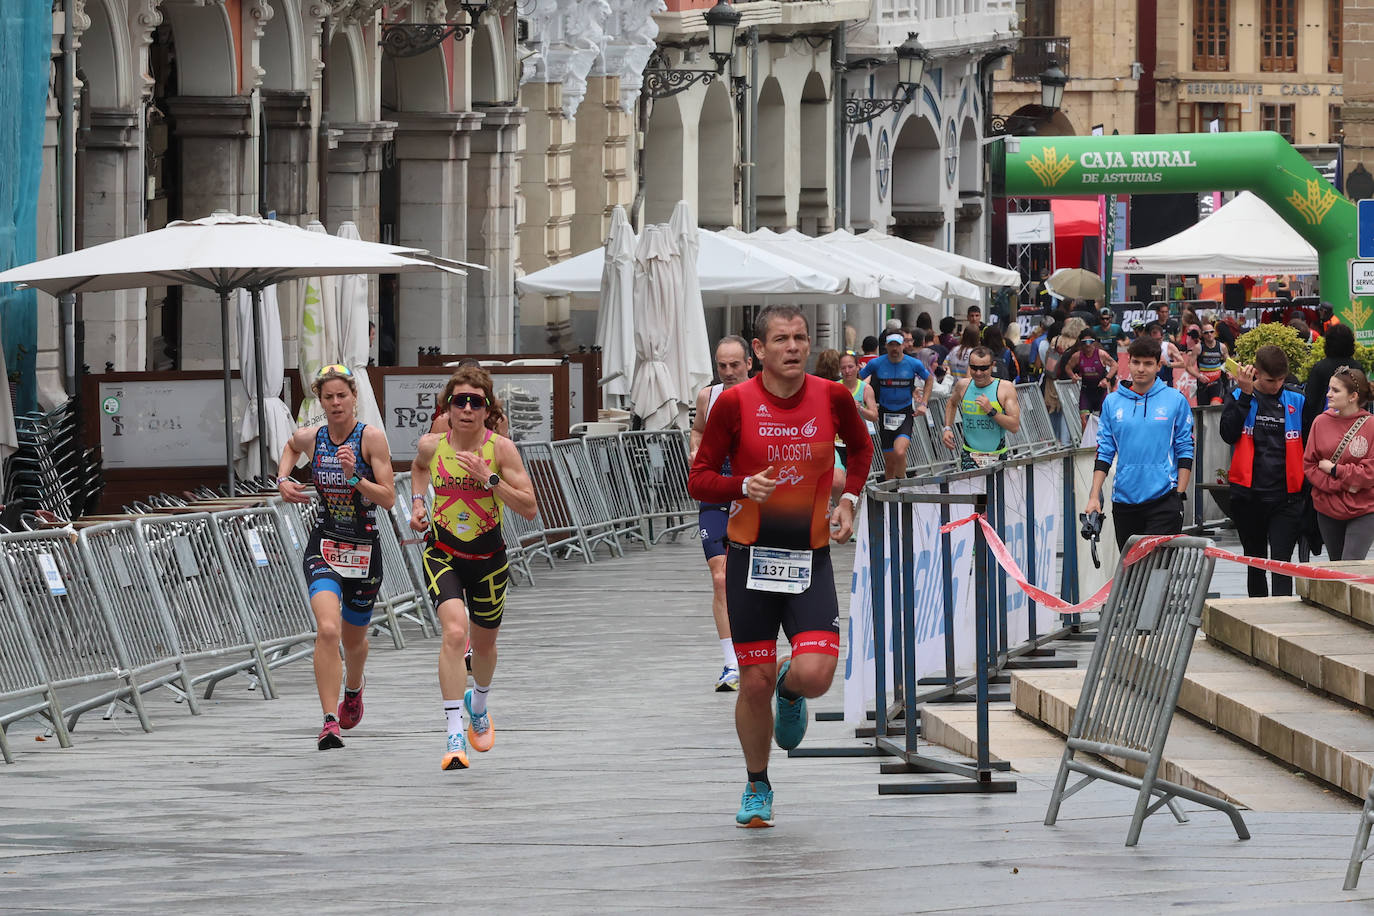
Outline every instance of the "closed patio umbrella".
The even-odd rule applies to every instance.
[[[696,393],[712,381],[714,374],[697,268],[699,248],[698,228],[686,201],[679,201],[673,211],[668,225],[680,252],[678,263],[683,275],[682,296],[678,306],[678,344],[671,350],[675,363],[680,411],[683,418],[695,400]]]
[[[631,390],[632,411],[641,418],[645,429],[663,429],[674,425],[678,418],[677,381],[669,363],[671,346],[678,339],[676,305],[681,299],[682,271],[675,261],[681,255],[666,225],[649,225],[641,235],[635,252],[634,322],[636,350],[636,364]]]
[[[596,341],[601,351],[602,378],[612,379],[604,385],[604,394],[624,399],[629,397],[636,359],[634,317],[634,253],[637,239],[622,206],[613,208],[601,279]]]

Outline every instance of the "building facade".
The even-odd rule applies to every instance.
[[[365,239],[412,245],[491,268],[465,278],[438,274],[373,285],[384,358],[413,363],[418,347],[436,345],[446,350],[510,349],[515,329],[516,194],[524,115],[517,103],[516,14],[512,0],[492,4],[468,35],[460,28],[425,32],[412,26],[468,22],[459,3],[295,0],[71,0],[77,74],[73,103],[78,126],[74,163],[76,246],[85,247],[214,212],[263,213],[300,226],[318,218],[332,232],[351,219]],[[204,292],[175,286],[82,295],[79,310],[85,324],[84,363],[120,370],[211,368],[220,365],[218,302]],[[58,183],[67,165],[58,154],[62,83],[57,80],[49,100],[39,221],[40,257],[57,253]],[[73,356],[63,351],[55,302],[40,296],[39,365],[44,402],[61,400],[61,367]],[[288,283],[279,290],[289,367],[294,365],[300,302]],[[398,41],[406,53],[392,53],[382,42],[393,29],[418,40]],[[54,71],[61,72],[61,13],[54,17]]]

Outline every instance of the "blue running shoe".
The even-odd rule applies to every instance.
[[[808,724],[806,698],[799,698],[795,701],[790,701],[781,696],[780,689],[790,666],[791,658],[781,665],[777,678],[776,685],[778,692],[776,699],[776,711],[774,733],[776,743],[781,749],[789,751],[799,746],[805,735]]]
[[[485,711],[480,714],[474,713],[472,707],[473,690],[469,688],[465,693],[464,702],[468,720],[467,737],[469,743],[474,751],[483,752],[490,750],[494,743],[494,729],[489,714]]]
[[[441,769],[445,771],[459,769],[465,769],[469,767],[466,742],[464,735],[460,732],[456,734],[449,734],[447,738],[447,748],[441,763]]]
[[[747,784],[742,797],[741,807],[736,818],[737,828],[760,828],[773,826],[772,812],[773,792],[770,787],[763,783],[751,782]]]

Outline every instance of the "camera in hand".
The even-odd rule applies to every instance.
[[[1088,513],[1080,513],[1079,518],[1081,526],[1080,532],[1083,539],[1090,541],[1092,559],[1095,568],[1100,568],[1101,564],[1098,556],[1097,547],[1102,530],[1104,519],[1103,513],[1099,511]]]

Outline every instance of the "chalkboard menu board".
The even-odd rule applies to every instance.
[[[567,437],[569,422],[569,366],[561,365],[550,367],[497,367],[490,369],[494,392],[506,412],[512,441],[551,441]],[[419,438],[430,429],[437,400],[453,370],[442,367],[385,367],[371,369],[370,373],[380,395],[379,402],[393,463],[400,465],[408,464],[416,456]]]

